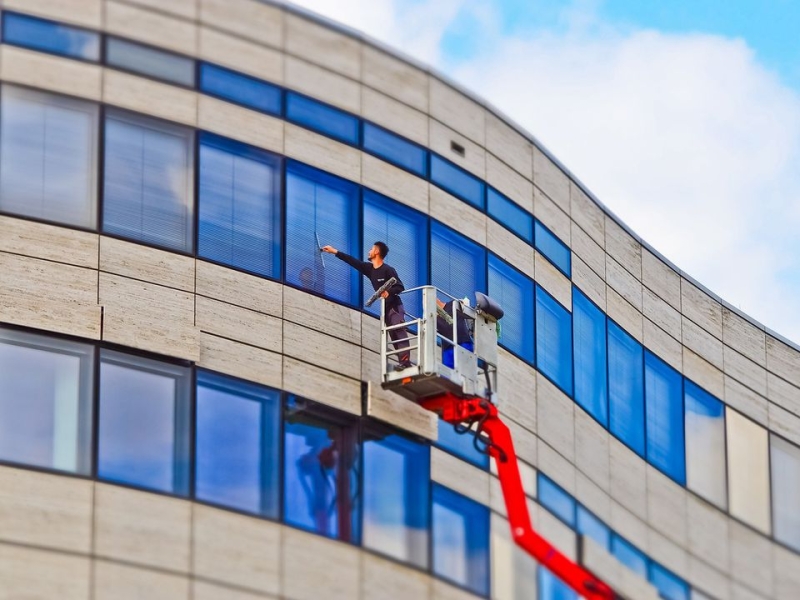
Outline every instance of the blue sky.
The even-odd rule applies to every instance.
[[[763,64],[779,73],[784,80],[795,88],[800,88],[800,45],[797,41],[800,24],[800,2],[792,0],[661,0],[584,0],[493,0],[489,3],[497,10],[499,30],[506,35],[522,35],[537,31],[563,31],[568,27],[563,14],[568,11],[581,11],[594,14],[605,22],[613,23],[621,29],[653,29],[666,33],[710,33],[732,38],[743,38],[755,52]],[[472,58],[481,51],[480,44],[474,43],[481,38],[486,25],[468,10],[462,10],[446,29],[442,39],[442,48],[448,62]]]

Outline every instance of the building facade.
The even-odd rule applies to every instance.
[[[485,291],[503,305],[499,386],[501,414],[512,429],[536,528],[577,561],[581,544],[592,546],[598,573],[638,597],[674,600],[794,599],[800,591],[800,351],[725,303],[657,254],[609,212],[534,139],[478,98],[379,44],[286,5],[242,0],[2,0],[0,97],[0,598],[127,599],[569,599],[570,591],[511,544],[499,483],[484,455],[422,408],[375,387],[379,371],[377,313],[362,306],[369,289],[354,270],[317,250],[321,242],[361,257],[375,240],[384,240],[407,287],[431,283],[457,297]]]

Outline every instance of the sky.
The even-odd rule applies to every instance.
[[[800,78],[800,45],[796,41],[800,4],[793,0],[674,0],[658,2],[635,0],[294,0],[297,4],[361,31],[429,65],[488,101],[530,132],[604,204],[648,244],[724,300],[793,342],[800,343]]]

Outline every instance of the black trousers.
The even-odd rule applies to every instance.
[[[386,325],[399,325],[405,322],[405,315],[403,304],[399,304],[387,310],[385,318]],[[394,345],[395,349],[404,349],[409,348],[410,344],[407,338],[409,334],[406,328],[398,328],[390,331],[389,333]],[[398,360],[402,363],[410,362],[410,352],[403,352],[398,354]]]

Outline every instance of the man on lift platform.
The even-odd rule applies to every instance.
[[[369,251],[368,261],[362,261],[329,245],[323,246],[321,250],[334,255],[359,271],[371,281],[374,290],[378,290],[386,282],[393,277],[397,282],[388,289],[380,295],[386,300],[386,325],[401,325],[405,320],[405,313],[403,304],[399,294],[405,289],[395,269],[384,262],[389,250],[388,246],[382,241],[376,241]],[[396,349],[405,349],[409,347],[408,335],[405,329],[400,328],[391,330],[390,334]],[[410,351],[398,354],[399,363],[395,368],[401,370],[411,366]]]

